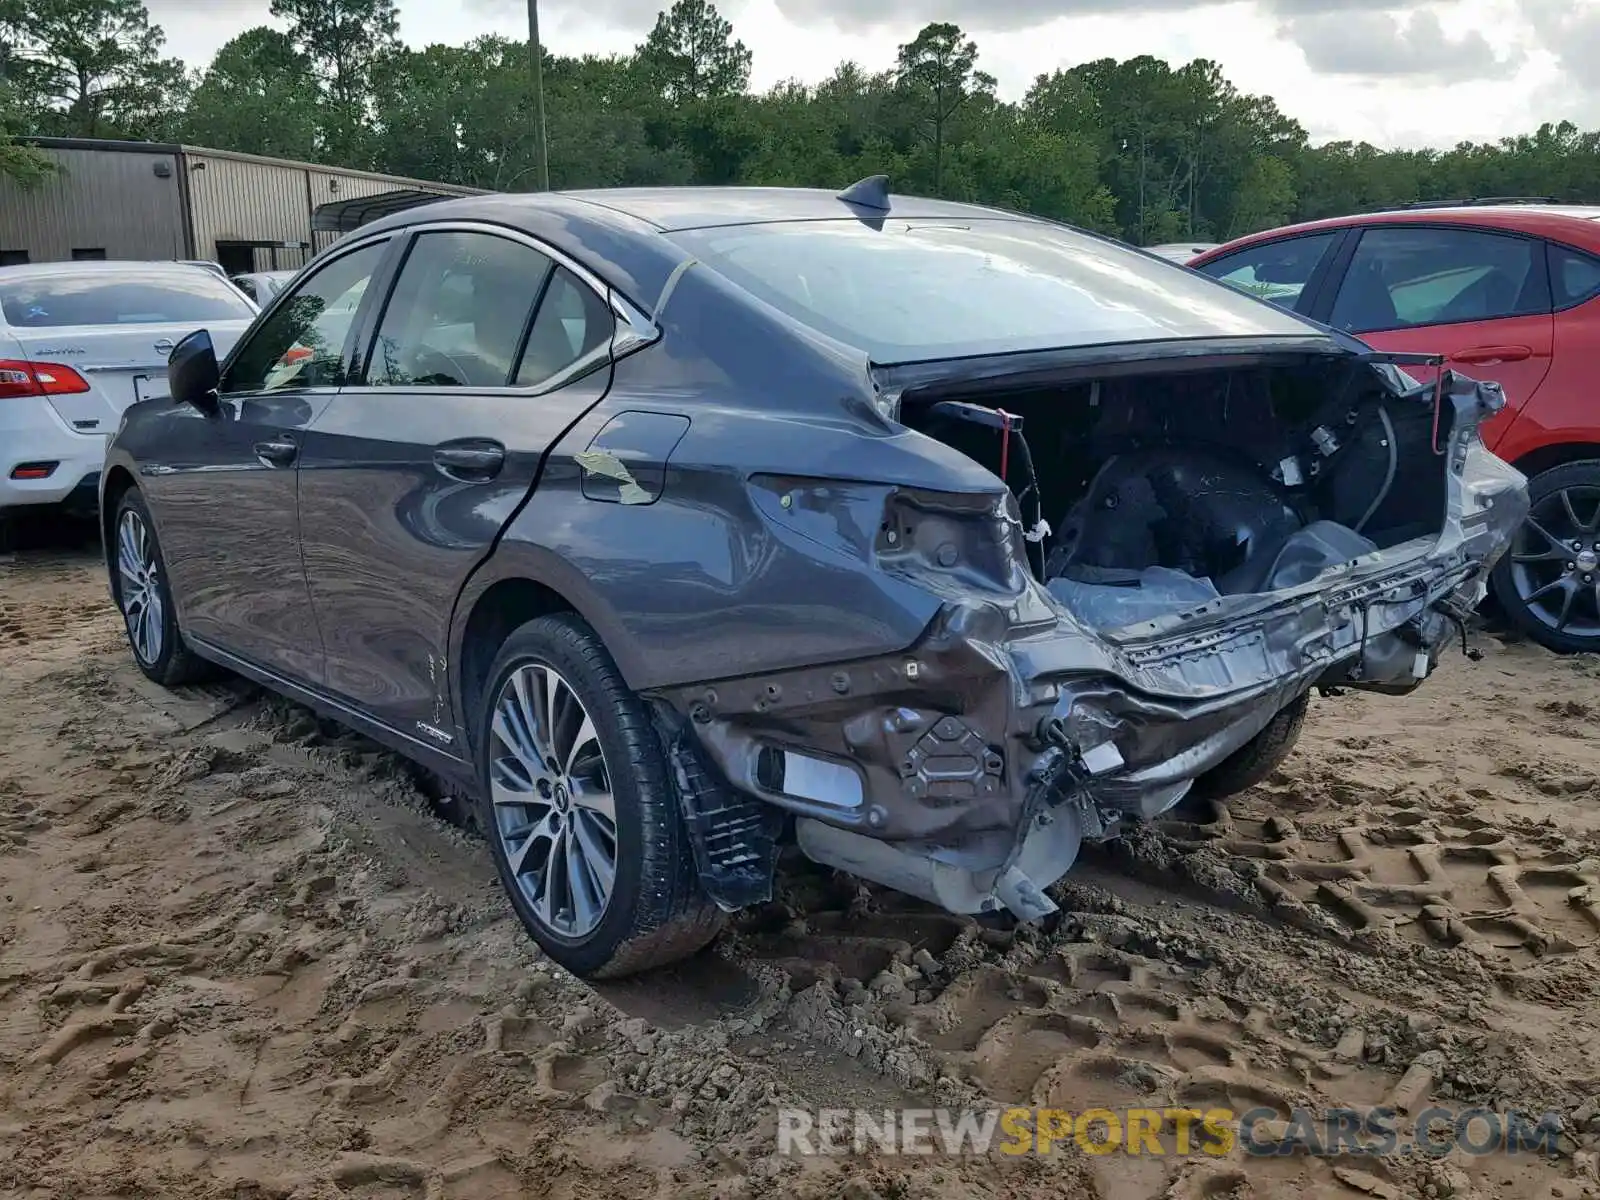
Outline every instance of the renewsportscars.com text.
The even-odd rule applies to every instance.
[[[1561,1125],[1558,1114],[1531,1115],[1480,1108],[1420,1110],[1408,1132],[1402,1134],[1398,1112],[1390,1108],[1293,1110],[1286,1121],[1274,1109],[1197,1109],[1177,1107],[1074,1110],[1014,1107],[983,1110],[925,1109],[881,1110],[778,1110],[778,1153],[803,1156],[860,1154],[1037,1155],[1071,1152],[1160,1156],[1202,1154],[1222,1158],[1237,1149],[1257,1158],[1300,1154],[1321,1157],[1408,1155],[1442,1157],[1456,1150],[1471,1155],[1530,1153],[1554,1156]]]

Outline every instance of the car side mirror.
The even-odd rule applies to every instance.
[[[188,404],[209,416],[219,410],[217,391],[220,381],[220,369],[208,331],[202,328],[184,337],[170,353],[167,370],[170,396],[177,401]]]

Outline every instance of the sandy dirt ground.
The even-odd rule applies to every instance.
[[[103,1197],[477,1200],[1006,1197],[1207,1198],[1579,1197],[1600,1195],[1600,665],[1474,634],[1482,662],[1453,654],[1418,698],[1319,697],[1300,750],[1272,782],[1195,822],[1166,821],[1086,858],[1056,893],[1065,913],[1045,928],[1011,929],[954,918],[812,869],[786,868],[779,902],[745,917],[707,953],[669,972],[592,990],[541,959],[500,896],[485,846],[444,819],[426,781],[392,755],[240,682],[169,694],[134,670],[92,552],[55,548],[0,560],[0,1197],[96,1200]],[[969,1160],[881,1155],[803,1160],[775,1153],[776,1106],[975,1106],[993,1102],[1084,1107],[1475,1106],[1561,1114],[1558,1154],[1347,1159],[1086,1155]]]

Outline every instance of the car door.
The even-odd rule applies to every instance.
[[[186,632],[259,667],[303,683],[320,684],[323,658],[301,559],[297,511],[297,461],[304,432],[343,384],[361,296],[389,252],[387,239],[355,247],[322,265],[259,321],[224,365],[219,386],[219,412],[211,418],[184,410],[185,419],[172,422],[172,435],[161,468],[140,482],[152,492],[154,513]]]
[[[1193,268],[1236,289],[1291,310],[1304,313],[1317,292],[1344,231],[1336,229],[1304,234],[1253,244],[1198,265]]]
[[[446,655],[455,596],[531,488],[547,451],[609,388],[614,315],[600,287],[534,241],[503,229],[453,223],[421,228],[411,237],[387,301],[367,322],[372,330],[364,377],[352,383],[310,424],[300,465],[301,537],[307,577],[325,652],[327,689],[395,731],[450,753],[453,741]]]
[[[1537,238],[1473,228],[1405,223],[1364,227],[1322,320],[1380,349],[1445,355],[1449,366],[1468,375],[1501,383],[1509,402],[1507,410],[1484,427],[1484,439],[1492,450],[1516,413],[1535,394],[1551,368],[1554,326],[1544,243]],[[1408,365],[1407,372],[1424,381],[1433,378],[1433,369]]]

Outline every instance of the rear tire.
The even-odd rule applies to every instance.
[[[1265,728],[1237,751],[1197,779],[1182,803],[1207,803],[1237,795],[1265,781],[1292,754],[1308,713],[1310,695],[1308,691],[1279,712]]]
[[[1600,652],[1600,460],[1570,462],[1535,475],[1529,482],[1530,515],[1514,536],[1512,544],[1490,573],[1490,589],[1508,623],[1535,642],[1557,653]]]
[[[626,685],[605,645],[589,626],[575,615],[559,614],[530,620],[507,637],[491,668],[474,729],[479,762],[479,823],[488,839],[501,880],[523,925],[546,954],[574,974],[587,979],[619,978],[687,957],[705,946],[722,930],[723,914],[703,893],[666,759],[645,705]]]
[[[219,673],[213,665],[193,653],[182,637],[157,536],[147,508],[137,488],[130,488],[120,497],[112,530],[112,588],[135,661],[143,675],[169,688],[199,682]]]

